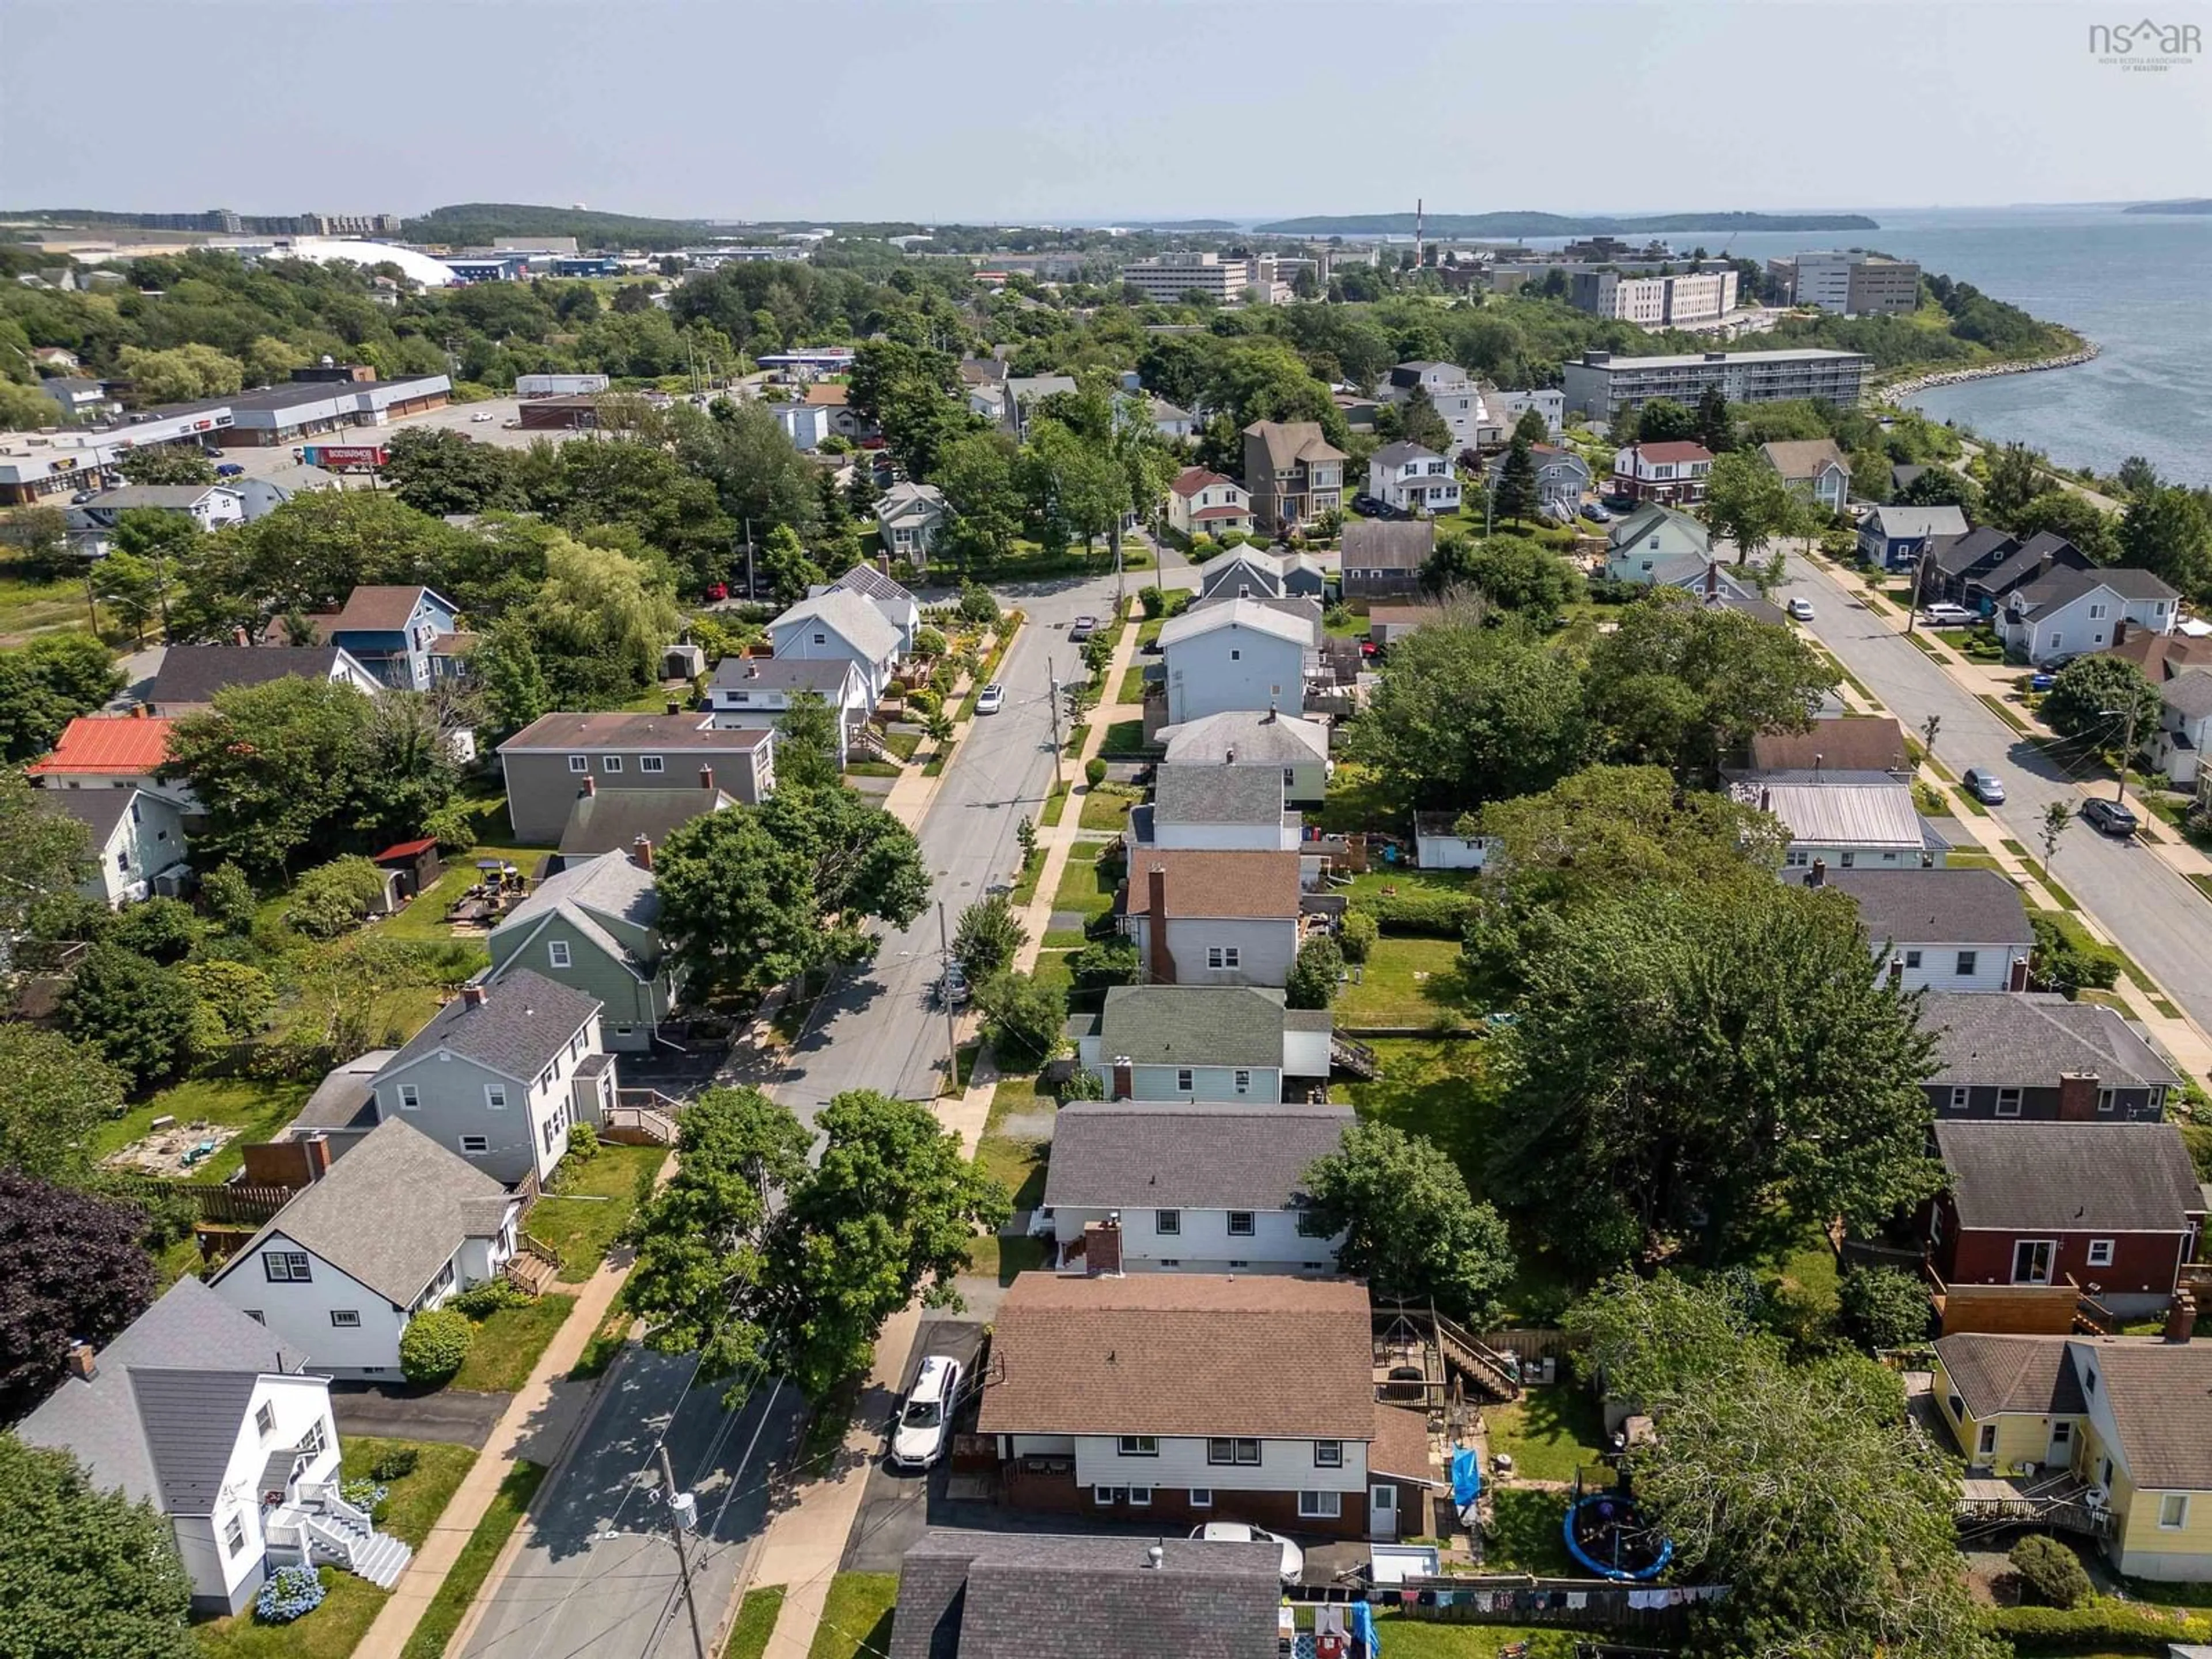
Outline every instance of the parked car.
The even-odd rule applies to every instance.
[[[964,1006],[970,1000],[971,989],[963,963],[955,961],[948,963],[938,984],[939,995],[945,1006],[955,1008]]]
[[[485,423],[493,421],[495,417],[495,411],[478,411],[471,416],[471,423]]]
[[[1373,518],[1386,517],[1391,511],[1386,502],[1369,494],[1361,493],[1354,495],[1352,501],[1352,509],[1362,516]]]
[[[1280,1577],[1285,1583],[1295,1583],[1304,1573],[1304,1555],[1299,1547],[1280,1535],[1249,1523],[1218,1520],[1194,1528],[1189,1536],[1195,1540],[1244,1543],[1269,1542],[1278,1545],[1281,1552]]]
[[[1814,608],[1810,599],[1797,596],[1788,602],[1787,611],[1790,617],[1800,622],[1811,623],[1814,618]]]
[[[892,1438],[890,1458],[896,1467],[925,1470],[941,1460],[948,1443],[952,1416],[958,1405],[964,1371],[959,1362],[947,1356],[935,1355],[924,1358],[914,1387],[902,1406]]]
[[[2052,690],[2056,684],[2057,674],[2047,672],[2039,672],[2030,676],[2029,689],[2033,693],[2045,693]]]
[[[1067,637],[1070,642],[1079,644],[1087,640],[1096,630],[1098,625],[1097,618],[1094,616],[1086,614],[1075,618],[1069,629]]]
[[[2102,833],[2124,838],[2134,836],[2139,828],[2139,820],[2133,810],[2121,802],[2098,797],[2087,801],[2082,809],[2083,817]]]
[[[1603,506],[1613,512],[1625,514],[1632,512],[1638,504],[1633,497],[1618,495],[1601,495],[1601,501]]]
[[[1610,523],[1613,516],[1603,505],[1595,502],[1583,504],[1581,510],[1581,516],[1589,522],[1601,525]]]
[[[1923,622],[1931,626],[1942,627],[1968,627],[1978,620],[1978,613],[1965,606],[1947,603],[1931,605],[1924,608],[1922,615]]]
[[[235,463],[227,463],[217,465],[215,470],[218,478],[229,478],[240,477],[245,474],[246,469],[242,465]]]
[[[2001,778],[1986,769],[1972,767],[1964,773],[1962,781],[1965,787],[1979,801],[1990,805],[2002,804],[2007,798],[2005,787]]]
[[[994,714],[1001,711],[1004,702],[1004,687],[1000,684],[993,683],[985,685],[978,694],[975,712],[979,715]]]

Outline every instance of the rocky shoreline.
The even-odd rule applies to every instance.
[[[2089,341],[2078,349],[2058,356],[2033,361],[2000,362],[1912,376],[1880,388],[1885,398],[1899,399],[1933,389],[2004,375],[2065,368],[2087,362],[2100,355],[2100,347]]]

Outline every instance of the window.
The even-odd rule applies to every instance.
[[[245,1548],[246,1535],[242,1516],[234,1516],[227,1524],[224,1534],[224,1549],[226,1556],[234,1557]]]
[[[1117,1437],[1117,1451],[1120,1455],[1135,1457],[1155,1457],[1158,1455],[1157,1437],[1149,1435],[1131,1435]]]
[[[256,1410],[255,1419],[258,1432],[264,1437],[275,1431],[276,1419],[273,1403],[265,1401]]]
[[[2176,1530],[2185,1527],[2190,1498],[2185,1493],[2169,1493],[2160,1496],[2158,1524],[2161,1529]]]
[[[1954,1392],[1949,1395],[1948,1400],[1950,1413],[1954,1419],[1963,1421],[1966,1413],[1965,1402],[1963,1397]]]
[[[1841,851],[1839,857],[1840,866],[1846,868],[1852,867],[1855,862],[1855,849],[1845,848]]]
[[[1283,770],[1283,785],[1287,789],[1296,787],[1296,777],[1294,769],[1286,767]]]
[[[460,1139],[460,1149],[464,1155],[482,1155],[489,1152],[489,1138],[481,1134],[464,1134]]]
[[[2022,1091],[2020,1087],[2001,1087],[1996,1091],[1995,1115],[2000,1117],[2018,1117],[2021,1113]]]
[[[496,1110],[505,1110],[508,1105],[506,1085],[501,1084],[490,1084],[484,1086],[485,1103],[488,1109]]]
[[[1317,1440],[1314,1444],[1314,1461],[1316,1467],[1328,1468],[1341,1468],[1344,1461],[1343,1443],[1340,1440]]]
[[[1241,965],[1241,947],[1213,945],[1207,948],[1207,967],[1211,969],[1237,969]]]
[[[1261,1462],[1260,1441],[1255,1438],[1212,1437],[1207,1440],[1207,1462],[1212,1465],[1231,1465],[1258,1466]]]
[[[1094,1488],[1094,1501],[1099,1507],[1109,1507],[1115,1502],[1115,1489],[1109,1486],[1099,1486]]]
[[[1190,1068],[1178,1068],[1176,1074],[1176,1089],[1178,1092],[1186,1093],[1193,1092],[1194,1087],[1194,1071]]]
[[[1248,1269],[1250,1265],[1249,1260],[1238,1259],[1231,1259],[1227,1263],[1228,1269],[1235,1271]]]
[[[2087,1245],[2087,1265],[2093,1267],[2109,1267],[2113,1264],[2115,1240],[2110,1239],[2092,1239]]]
[[[590,770],[588,757],[583,755],[570,755],[567,757],[568,771],[573,774],[586,774]]]
[[[1156,1232],[1162,1236],[1175,1237],[1180,1234],[1180,1210],[1164,1209],[1156,1212]]]
[[[2092,604],[2089,609],[2089,618],[2094,621],[2102,619],[2106,615],[2107,608],[2104,604]]]
[[[1970,1091],[1969,1087],[1954,1085],[1949,1091],[1949,1108],[1953,1110],[1966,1110],[1969,1103]]]
[[[1213,1495],[1212,1488],[1193,1488],[1188,1491],[1188,1507],[1194,1509],[1212,1508],[1213,1502]]]
[[[558,1115],[546,1118],[542,1127],[542,1139],[544,1150],[550,1156],[552,1152],[562,1126]]]
[[[1993,1455],[1996,1449],[1997,1425],[1994,1424],[1986,1424],[1980,1428],[1978,1443],[1978,1455],[1984,1456]]]
[[[640,757],[640,771],[647,774],[659,774],[665,771],[664,757],[657,756],[644,756]]]
[[[1133,1486],[1127,1489],[1127,1500],[1131,1507],[1149,1507],[1152,1501],[1152,1487]]]
[[[1297,1494],[1297,1513],[1300,1518],[1335,1519],[1341,1516],[1341,1494],[1335,1492],[1302,1492]]]
[[[2115,1103],[2115,1091],[2106,1088],[2101,1088],[2098,1091],[2097,1100],[2097,1109],[2100,1114],[2112,1112]]]
[[[1297,1212],[1296,1219],[1296,1231],[1301,1237],[1323,1237],[1330,1236],[1332,1231],[1326,1218],[1316,1212],[1307,1210]]]
[[[610,774],[617,774],[623,771],[623,764],[622,757],[617,755],[603,755],[601,758],[601,768],[604,772]]]
[[[263,1257],[266,1279],[270,1282],[311,1282],[310,1259],[305,1252],[265,1251]]]
[[[258,1310],[245,1310],[246,1316],[258,1323],[265,1325],[266,1322],[264,1311]]]
[[[1785,867],[1802,868],[1808,866],[1811,861],[1809,849],[1794,847],[1788,849],[1785,854]]]
[[[1241,660],[1241,649],[1232,648],[1230,653],[1230,659],[1233,661]]]
[[[1978,952],[1972,951],[1961,951],[1957,953],[1955,971],[1958,976],[1964,977],[1971,976],[1975,973]]]
[[[414,1110],[420,1109],[419,1086],[410,1083],[404,1083],[398,1085],[398,1097],[400,1108],[404,1110]]]
[[[569,941],[555,939],[548,942],[548,957],[550,965],[556,969],[568,969],[573,964]]]
[[[331,1310],[330,1316],[331,1324],[335,1328],[346,1329],[359,1328],[361,1324],[360,1313],[355,1310]]]
[[[1249,1092],[1252,1075],[1249,1070],[1238,1069],[1233,1073],[1233,1085],[1237,1093],[1243,1094]]]
[[[1253,1212],[1228,1212],[1227,1232],[1231,1237],[1249,1237],[1255,1235],[1255,1218]]]
[[[1904,951],[1903,964],[1906,969],[1918,969],[1923,964],[1923,952],[1916,949]]]
[[[826,636],[823,633],[817,632],[811,635],[811,643],[816,646],[823,646],[826,644]]]
[[[1160,1270],[1171,1271],[1180,1269],[1182,1261],[1178,1258],[1159,1258],[1156,1264]]]

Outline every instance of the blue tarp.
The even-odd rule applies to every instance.
[[[1371,1608],[1365,1601],[1352,1602],[1348,1610],[1351,1631],[1355,1641],[1361,1644],[1368,1659],[1377,1659],[1382,1650]]]
[[[1454,1452],[1451,1465],[1452,1490],[1455,1510],[1463,1510],[1476,1501],[1481,1491],[1482,1484],[1479,1455],[1474,1449],[1462,1448]]]

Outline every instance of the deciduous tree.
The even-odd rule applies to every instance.
[[[841,781],[838,757],[838,716],[818,692],[801,691],[792,695],[785,712],[777,720],[776,773],[780,787],[813,790],[836,787]]]
[[[70,632],[39,635],[21,647],[0,652],[0,760],[18,763],[35,758],[52,747],[70,720],[97,709],[120,688],[123,676],[112,667],[113,655],[103,643],[88,634]]]
[[[1446,1314],[1480,1328],[1496,1311],[1498,1296],[1516,1273],[1516,1263],[1503,1218],[1490,1205],[1476,1201],[1453,1160],[1432,1143],[1384,1122],[1358,1122],[1346,1127],[1340,1150],[1323,1157],[1306,1172],[1305,1185],[1322,1228],[1347,1234],[1337,1255],[1340,1271],[1367,1279],[1379,1297],[1433,1303]]]
[[[1710,471],[1705,514],[1714,534],[1735,544],[1737,566],[1743,566],[1774,540],[1812,533],[1814,520],[1805,500],[1797,495],[1759,452],[1749,450],[1719,455]]]
[[[952,951],[972,979],[987,978],[1010,966],[1029,938],[1006,894],[995,894],[970,904],[962,914],[953,936]]]
[[[13,1433],[0,1435],[0,1579],[8,1652],[30,1659],[70,1655],[81,1659],[197,1659],[202,1651],[187,1623],[191,1588],[177,1552],[170,1523],[149,1504],[99,1486],[68,1452],[27,1446]],[[57,1249],[68,1254],[68,1241],[57,1239]]]
[[[87,828],[82,821],[42,806],[38,793],[13,769],[0,769],[0,866],[9,878],[0,882],[0,939],[25,933],[33,912],[44,902],[72,895],[92,859]]]
[[[2122,562],[2130,567],[2148,570],[2201,604],[2212,597],[2212,514],[2203,494],[2177,486],[2158,486],[2154,484],[2138,494],[2124,511],[2117,536]]]
[[[102,1346],[126,1328],[151,1301],[155,1285],[152,1261],[142,1247],[146,1217],[134,1205],[70,1189],[11,1170],[0,1170],[0,1272],[10,1289],[0,1300],[0,1418],[13,1421],[40,1401],[64,1375],[70,1347],[78,1340]]]
[[[90,1170],[88,1146],[97,1126],[124,1111],[126,1079],[92,1049],[58,1033],[11,1021],[0,1026],[0,1166],[49,1182],[80,1182]]]
[[[2160,694],[2135,664],[2122,657],[2099,653],[2077,658],[2059,672],[2040,708],[2044,720],[2062,737],[2090,738],[2100,747],[2118,748],[2124,740],[2131,714],[2138,739],[2154,727],[2163,708]]]
[[[143,1088],[172,1077],[187,1060],[194,1033],[195,997],[177,973],[136,953],[106,943],[94,943],[78,963],[61,1008],[64,1024],[72,1035],[102,1055],[135,1088]]]

